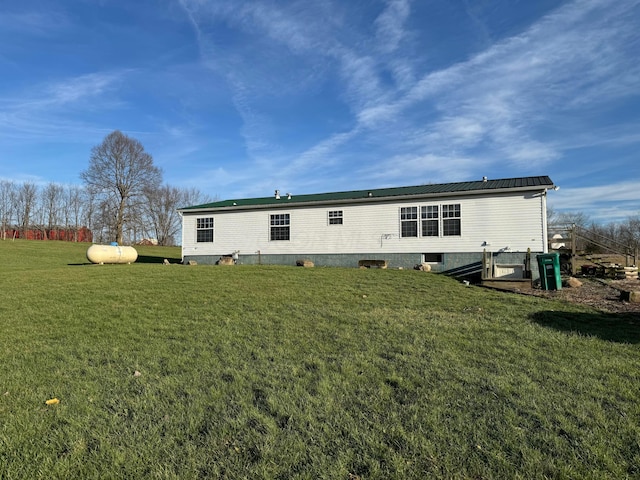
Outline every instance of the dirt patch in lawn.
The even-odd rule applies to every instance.
[[[535,289],[530,292],[533,295],[542,297],[559,299],[578,304],[587,305],[605,312],[616,313],[632,313],[636,312],[640,314],[640,303],[633,303],[621,300],[621,291],[640,291],[640,280],[636,279],[630,280],[605,280],[586,278],[578,278],[583,283],[582,286],[576,288],[564,287],[558,291],[547,291]]]

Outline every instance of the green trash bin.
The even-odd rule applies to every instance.
[[[562,288],[562,284],[560,272],[560,268],[559,253],[551,253],[549,254],[543,254],[537,255],[539,269],[542,289],[547,290],[559,290]]]

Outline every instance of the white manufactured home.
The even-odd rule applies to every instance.
[[[312,261],[316,266],[344,266],[357,267],[362,260],[385,260],[390,268],[411,268],[420,263],[428,262],[434,271],[468,276],[480,273],[484,252],[489,252],[496,264],[517,266],[524,263],[527,250],[534,254],[547,252],[546,193],[555,186],[548,176],[500,179],[353,191],[298,195],[277,192],[272,197],[233,199],[179,209],[183,219],[182,238],[183,263],[193,260],[200,264],[214,264],[223,256],[235,255],[242,264],[277,264],[294,265],[301,259]]]

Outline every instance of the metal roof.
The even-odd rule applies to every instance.
[[[419,197],[440,196],[444,194],[479,194],[491,191],[511,191],[542,190],[555,187],[552,181],[548,176],[534,176],[491,180],[487,179],[473,181],[386,188],[312,194],[290,195],[281,192],[279,200],[275,195],[268,197],[241,199],[232,199],[181,208],[179,211],[229,209],[242,209],[265,206],[281,206],[311,203],[334,203],[342,201],[378,201],[395,197]]]

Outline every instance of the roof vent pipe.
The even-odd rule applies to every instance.
[[[275,191],[275,199],[278,199],[279,201],[280,197],[280,192],[277,188]]]

